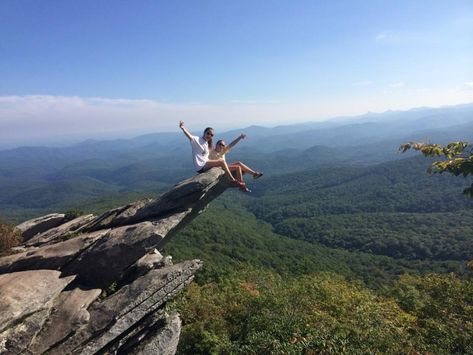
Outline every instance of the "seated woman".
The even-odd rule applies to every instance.
[[[185,128],[183,121],[180,121],[179,126],[191,143],[193,160],[194,165],[197,172],[200,173],[204,172],[214,167],[219,167],[223,169],[228,179],[231,186],[238,187],[243,191],[247,192],[246,184],[234,178],[229,169],[224,159],[209,159],[209,154],[212,149],[214,132],[212,128],[209,127],[205,129],[202,137],[194,136]]]
[[[209,158],[212,159],[221,159],[225,160],[225,155],[241,140],[246,138],[246,134],[242,134],[234,140],[227,146],[223,140],[217,141],[215,149],[210,151]],[[263,172],[257,172],[253,170],[241,162],[239,161],[232,163],[228,164],[229,172],[235,173],[236,177],[240,182],[244,182],[243,177],[243,173],[250,173],[255,180],[263,175]],[[251,192],[248,188],[246,192]]]

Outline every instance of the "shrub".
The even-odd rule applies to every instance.
[[[323,273],[307,276],[289,278],[261,270],[243,270],[219,283],[212,283],[200,286],[193,283],[173,304],[182,315],[183,325],[178,353],[184,354],[235,353],[249,354],[356,353],[415,353],[417,348],[424,349],[423,344],[416,343],[417,339],[411,335],[416,324],[413,316],[405,312],[391,299],[381,297],[355,283],[334,274]]]
[[[21,239],[21,232],[13,226],[8,224],[4,222],[0,218],[0,255],[8,254],[9,249],[19,244]]]
[[[416,332],[426,346],[421,350],[430,353],[445,353],[460,354],[473,353],[473,309],[472,305],[473,295],[473,281],[461,279],[453,274],[441,275],[433,274],[423,276],[403,275],[395,284],[390,293],[403,310],[414,316],[416,320]]]
[[[65,212],[65,219],[68,221],[76,218],[84,214],[84,212],[78,209],[72,209]]]

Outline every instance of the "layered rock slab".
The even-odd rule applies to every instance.
[[[166,301],[184,288],[193,278],[193,274],[203,265],[199,260],[185,262],[162,269],[152,270],[129,285],[125,286],[102,302],[96,302],[89,307],[90,319],[87,325],[61,345],[54,349],[53,354],[80,352],[82,354],[93,354],[110,349],[117,351],[131,342],[137,337],[143,336],[144,330],[153,332],[149,325],[149,317],[161,309]]]
[[[40,233],[29,239],[24,245],[27,247],[35,247],[52,244],[59,242],[67,238],[72,237],[72,233],[78,233],[81,227],[91,222],[95,217],[92,213],[87,215],[81,216],[74,219],[65,223],[63,223],[56,227],[48,230],[42,233]]]
[[[90,318],[90,314],[87,310],[91,303],[99,297],[102,291],[99,289],[84,289],[79,286],[69,290],[64,291],[55,299],[50,316],[43,326],[41,330],[36,336],[29,349],[33,354],[42,354],[59,343],[77,329],[87,324]]]
[[[103,230],[90,233],[84,234],[74,238],[58,243],[37,248],[30,248],[23,252],[0,258],[0,274],[10,272],[15,272],[27,270],[44,269],[60,269],[79,255],[94,243],[108,234],[110,230]]]
[[[155,248],[166,235],[180,223],[184,217],[186,213],[178,213],[161,220],[153,221],[148,221],[128,226],[124,226],[111,229],[106,238],[102,238],[89,248],[78,256],[75,260],[62,268],[64,275],[77,275],[82,283],[92,286],[106,287],[112,282],[121,279],[123,274],[127,268],[149,251]]]
[[[87,354],[106,353],[157,353],[173,354],[176,350],[180,329],[180,320],[177,314],[163,312],[166,301],[185,287],[202,264],[198,259],[173,265],[169,256],[163,256],[157,252],[172,236],[205,209],[209,202],[226,190],[227,184],[221,169],[216,168],[181,182],[157,199],[146,199],[109,211],[98,217],[90,215],[59,223],[60,214],[25,222],[22,228],[34,232],[22,246],[23,252],[0,259],[0,296],[6,301],[0,304],[0,352],[64,354],[81,353]],[[57,218],[48,228],[31,229],[35,225],[51,218]],[[31,301],[27,296],[20,304],[13,300],[24,298],[13,291],[26,287],[22,292],[26,295],[35,295]],[[33,282],[35,277],[45,279],[41,282]]]
[[[53,213],[55,214],[50,214],[40,217],[26,221],[15,227],[20,230],[22,234],[22,240],[26,241],[38,234],[48,230],[52,228],[56,227],[65,222],[65,214]]]
[[[0,275],[0,318],[2,321],[0,327],[0,353],[18,354],[28,348],[32,340],[41,329],[48,318],[54,300],[60,293],[74,278],[74,276],[64,278],[60,278],[60,272],[51,270],[40,270],[36,271],[29,271]]]
[[[3,331],[20,319],[37,312],[48,305],[64,288],[75,277],[61,278],[61,272],[50,270],[39,270],[37,271],[27,271],[0,275],[0,318],[2,321],[0,324],[0,331]]]

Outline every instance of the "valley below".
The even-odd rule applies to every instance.
[[[441,142],[473,139],[473,105],[452,108],[387,114],[381,117],[364,116],[328,124],[270,128],[252,127],[243,130],[249,137],[226,156],[228,161],[242,161],[266,174],[258,181],[246,176],[251,194],[229,189],[160,251],[172,255],[176,262],[192,259],[202,259],[203,265],[192,285],[171,304],[182,315],[183,327],[178,353],[304,353],[313,350],[331,353],[376,352],[401,353],[471,353],[473,340],[472,310],[473,201],[462,195],[463,188],[472,183],[467,179],[439,174],[429,175],[426,171],[432,161],[412,153],[397,153],[399,145],[413,139]],[[0,152],[0,217],[9,224],[18,224],[25,220],[50,213],[98,214],[145,197],[155,198],[180,181],[193,175],[186,138],[172,134],[155,134],[129,140],[91,141],[63,148],[25,147]],[[224,132],[221,137],[234,137],[237,132]],[[421,118],[431,123],[418,129]],[[448,117],[458,117],[448,126]]]

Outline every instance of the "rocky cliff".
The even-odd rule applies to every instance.
[[[86,215],[67,221],[63,214],[54,214],[25,222],[17,227],[22,231],[23,244],[15,249],[15,254],[0,258],[0,353],[97,354],[173,354],[176,350],[180,332],[180,319],[177,313],[167,313],[164,307],[167,301],[192,281],[194,273],[203,265],[199,260],[186,261],[173,266],[170,256],[162,256],[159,251],[175,232],[187,224],[207,207],[208,203],[223,192],[228,185],[221,169],[216,168],[180,183],[157,199],[141,200],[126,206],[111,210],[100,216]]]

